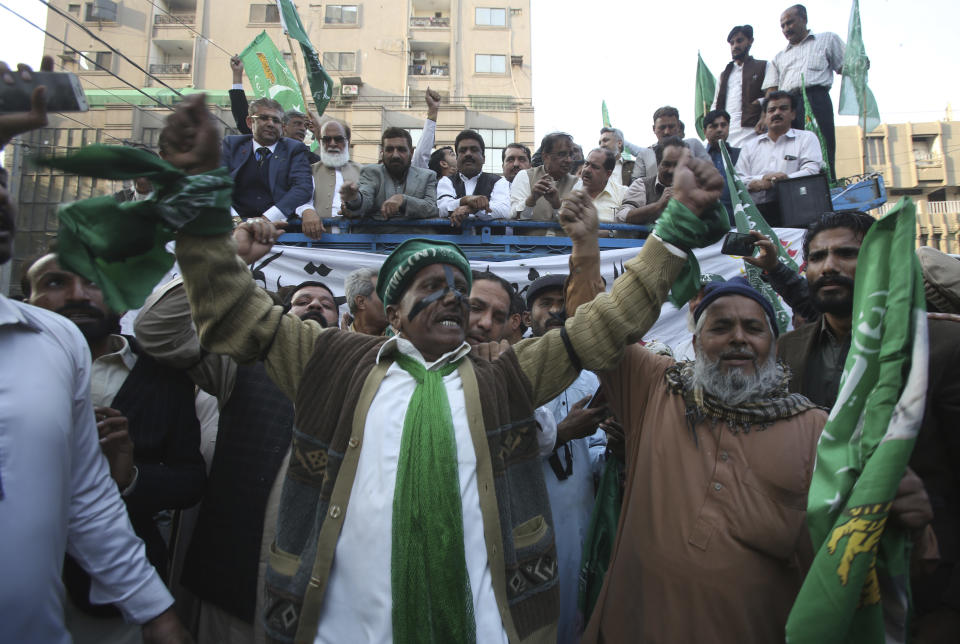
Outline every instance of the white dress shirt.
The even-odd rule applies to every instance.
[[[489,219],[493,218],[500,219],[509,218],[511,184],[501,177],[494,185],[489,198],[490,211],[482,210],[472,215],[482,219]],[[456,192],[452,182],[448,177],[444,177],[439,180],[437,187],[437,202],[441,217],[448,217],[450,213],[460,206],[460,198],[456,196]],[[470,196],[474,194],[479,179],[480,173],[471,178],[466,177],[461,172],[460,177],[464,184],[465,195]]]
[[[102,454],[89,393],[91,365],[88,346],[73,322],[52,312],[0,297],[0,352],[5,368],[0,369],[0,566],[4,580],[0,585],[0,623],[4,641],[66,644],[72,641],[63,624],[64,589],[61,580],[64,552],[68,552],[92,575],[91,600],[97,604],[115,603],[129,622],[146,623],[171,606],[174,601],[145,555],[143,543],[132,531],[125,507]]]
[[[784,91],[798,90],[801,86],[801,73],[807,87],[822,86],[828,88],[832,87],[834,72],[838,73],[842,70],[845,46],[839,36],[830,32],[824,32],[817,34],[811,33],[800,43],[796,45],[788,43],[785,49],[777,53],[767,66],[762,90],[775,86]]]
[[[392,642],[392,626],[391,554],[393,501],[404,420],[409,403],[417,384],[414,378],[394,362],[388,369],[368,410],[359,460],[341,533],[338,540],[315,639],[316,644],[340,644],[346,642]],[[477,483],[477,460],[468,423],[463,385],[459,372],[455,370],[443,378],[453,421],[458,460],[466,564],[473,601],[477,643],[508,642],[493,591]],[[428,364],[409,340],[395,336],[384,343],[378,354],[377,363],[386,355],[399,351],[434,370],[465,356],[471,349],[467,343]]]
[[[751,181],[761,179],[766,173],[783,172],[790,178],[813,175],[820,172],[823,161],[822,152],[817,136],[811,132],[791,128],[774,142],[766,132],[748,143],[742,148],[735,168],[737,173],[748,187]],[[763,203],[773,200],[775,193],[771,191],[750,191],[756,203]]]
[[[604,188],[592,201],[597,210],[599,221],[605,223],[620,223],[616,217],[627,189],[619,182],[613,182],[613,174]],[[571,190],[583,190],[584,188],[582,180],[579,178]]]

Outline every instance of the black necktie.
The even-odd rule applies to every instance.
[[[259,147],[256,152],[256,156],[258,164],[258,167],[262,166],[264,162],[268,160],[268,159],[271,154],[271,150],[266,147]]]

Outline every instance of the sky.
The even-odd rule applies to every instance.
[[[531,0],[533,97],[537,140],[554,129],[569,131],[584,148],[595,145],[601,124],[601,100],[606,100],[613,125],[624,130],[628,140],[641,145],[653,143],[652,114],[656,108],[669,103],[677,107],[692,136],[694,84],[698,50],[716,77],[730,59],[726,35],[734,24],[751,24],[754,28],[753,56],[768,59],[787,44],[779,29],[779,15],[790,3],[777,4],[764,0],[740,0],[724,3],[701,0],[676,0],[660,3],[619,0]],[[945,118],[948,103],[953,105],[960,119],[960,57],[956,52],[957,27],[960,23],[960,3],[947,0],[861,0],[861,18],[866,52],[871,60],[869,84],[877,99],[882,120],[889,123],[934,121]],[[43,34],[0,7],[0,61],[38,63],[42,50]],[[807,0],[810,30],[833,31],[846,41],[851,3],[838,0]],[[37,0],[0,0],[4,4],[43,26],[46,7]],[[837,116],[837,125],[855,125],[856,116]],[[836,77],[832,94],[836,110],[840,79]]]

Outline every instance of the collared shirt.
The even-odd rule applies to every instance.
[[[511,185],[502,176],[494,185],[489,198],[490,211],[482,210],[474,214],[477,218],[486,219],[494,218],[499,219],[508,218],[510,211],[510,195]],[[456,192],[452,182],[448,177],[444,177],[439,180],[437,187],[437,203],[441,217],[448,217],[450,213],[460,206],[460,198],[456,197]],[[465,195],[473,195],[480,176],[480,172],[471,179],[460,173],[460,178],[463,182]]]
[[[63,624],[63,589],[60,570],[67,550],[92,571],[91,601],[116,604],[130,622],[143,623],[167,609],[174,601],[146,557],[143,544],[131,529],[125,508],[102,454],[89,393],[90,359],[86,342],[72,321],[51,312],[0,297],[0,353],[6,368],[0,370],[0,544],[0,569],[8,583],[0,583],[0,621],[6,641],[67,643],[72,641]]]
[[[592,201],[597,210],[599,221],[607,223],[617,223],[616,215],[621,205],[626,189],[621,183],[614,183],[611,176],[604,188]],[[573,190],[584,190],[582,179],[578,179],[577,183],[574,185]]]
[[[396,363],[389,366],[367,413],[363,443],[350,496],[350,503],[337,544],[321,613],[316,643],[369,642],[392,642],[391,550],[393,501],[404,420],[409,402],[417,385],[416,380]],[[443,378],[452,417],[457,450],[466,564],[473,600],[477,642],[508,642],[493,591],[477,482],[477,461],[467,417],[463,382],[457,369]],[[433,370],[465,357],[471,350],[467,342],[428,364],[410,341],[396,336],[383,343],[377,357],[378,362],[396,352],[401,352]]]
[[[840,340],[830,328],[824,315],[821,319],[814,346],[807,363],[803,385],[804,391],[811,401],[823,407],[832,408],[836,400],[845,363],[851,344],[851,334]]]
[[[787,174],[790,178],[813,175],[819,173],[823,162],[822,151],[815,133],[791,128],[775,141],[769,138],[769,132],[763,134],[748,143],[742,148],[735,169],[745,184],[761,179],[766,173],[781,172]],[[755,203],[764,203],[775,199],[775,191],[751,191]]]
[[[337,217],[340,213],[341,203],[340,190],[344,184],[342,172],[339,168],[332,168],[335,173],[335,184],[332,195],[331,204],[331,212],[327,215],[319,212],[317,213],[322,219],[324,216]],[[295,212],[297,216],[302,216],[303,212],[309,209],[316,211],[314,200],[316,192],[316,180],[312,179],[311,197],[310,201],[296,208]]]
[[[274,222],[284,222],[288,219],[275,204],[262,213],[262,217]],[[253,158],[256,162],[259,148],[264,147],[268,148],[272,155],[275,151],[277,143],[268,146],[264,146],[251,139],[251,143],[253,150]],[[231,205],[231,215],[235,218],[240,218],[239,214]],[[302,210],[309,206],[309,203],[301,206],[297,209],[297,215],[301,214]]]
[[[834,72],[839,74],[842,70],[845,45],[838,35],[830,32],[815,34],[811,32],[802,42],[795,45],[788,43],[785,49],[775,55],[768,65],[763,84],[762,89],[776,86],[779,90],[788,91],[799,90],[801,86],[801,74],[807,87],[820,86],[828,88],[832,87]]]
[[[96,359],[92,365],[90,386],[91,390],[91,399],[94,406],[109,406],[136,363],[137,357],[131,349],[128,340],[120,335],[111,335],[108,341],[110,352]]]
[[[742,99],[743,61],[734,61],[734,65],[728,78],[727,84],[726,105],[716,107],[726,110],[730,116],[729,125],[730,129],[740,128],[741,124],[742,110]]]
[[[726,165],[723,159],[722,152],[717,143],[708,144],[707,150],[714,165],[724,179],[723,188],[720,200],[727,210],[732,217],[732,203],[727,180]]]

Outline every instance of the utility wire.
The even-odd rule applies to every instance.
[[[182,22],[176,15],[156,4],[151,0],[144,0],[149,4],[168,15],[175,20],[177,24],[186,28],[194,33],[198,36],[229,56],[233,56],[233,54],[225,49],[209,38],[186,23]]]

